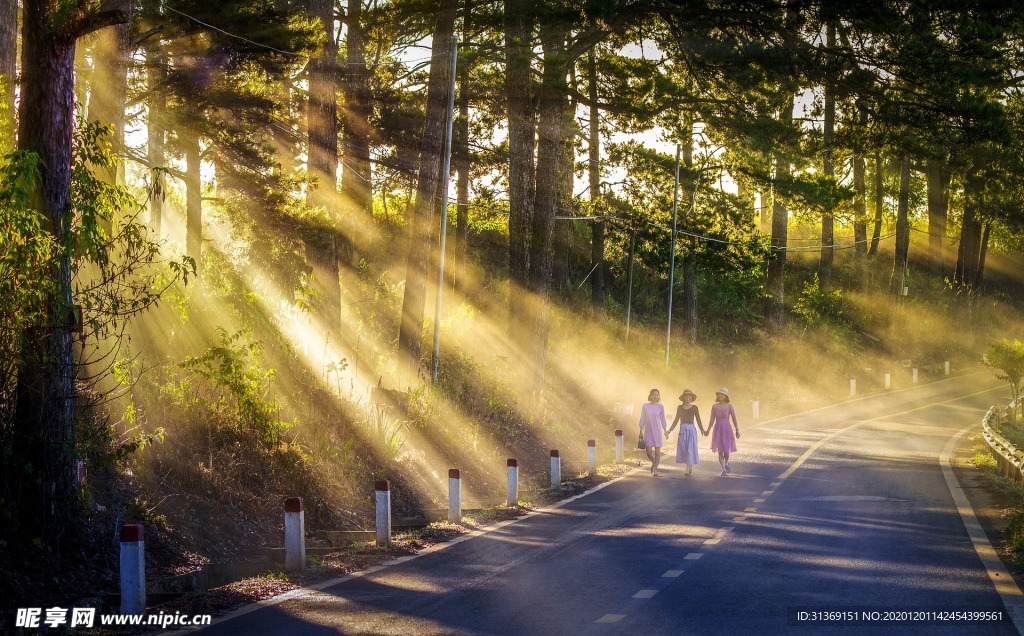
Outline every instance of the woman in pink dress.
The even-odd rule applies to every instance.
[[[652,463],[651,472],[652,476],[658,477],[662,476],[656,471],[660,463],[661,448],[663,444],[663,438],[662,433],[668,428],[663,405],[660,402],[660,390],[652,389],[649,394],[648,403],[642,405],[639,424],[645,443],[645,452]]]
[[[716,403],[711,407],[709,423],[712,439],[711,450],[719,454],[719,461],[723,469],[721,475],[726,476],[732,471],[729,462],[730,453],[736,452],[736,441],[740,436],[736,414],[735,410],[729,399],[728,389],[723,387],[716,391]],[[730,425],[730,418],[735,428],[735,436]]]

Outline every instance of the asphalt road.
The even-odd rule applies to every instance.
[[[702,438],[700,463],[689,478],[669,459],[659,480],[639,470],[591,494],[441,550],[214,624],[205,634],[1018,634],[969,536],[939,460],[959,431],[979,424],[985,410],[1004,395],[1003,385],[986,374],[973,374],[758,424],[743,422],[732,475],[723,478],[707,438]],[[953,623],[949,617],[927,612],[1001,612],[1002,620]],[[854,617],[855,625],[835,622]]]

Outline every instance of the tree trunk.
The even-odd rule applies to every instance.
[[[308,63],[308,97],[307,117],[308,139],[308,174],[318,182],[307,190],[307,201],[311,206],[322,208],[326,214],[326,221],[305,240],[306,260],[312,272],[312,287],[319,295],[317,318],[327,338],[337,341],[340,333],[340,307],[341,301],[338,254],[337,174],[338,164],[337,87],[337,49],[334,32],[334,0],[309,0],[309,16],[321,21],[325,41],[320,51]]]
[[[533,388],[538,393],[543,392],[544,384],[553,266],[553,239],[559,192],[559,173],[557,169],[562,153],[564,84],[565,80],[564,59],[565,31],[552,23],[541,27],[540,37],[544,58],[542,81],[538,98],[538,144],[535,200],[529,254],[529,288],[532,293],[529,328],[530,344],[528,350],[533,368]]]
[[[575,117],[576,103],[562,95],[560,99],[562,121],[560,126],[556,205],[556,216],[572,216],[573,190],[575,163],[575,152],[572,141],[575,137]],[[571,293],[570,285],[572,240],[575,229],[574,222],[567,219],[554,221],[554,238],[553,285],[558,292],[567,297]]]
[[[469,137],[470,97],[470,80],[469,55],[463,55],[458,65],[458,101],[459,115],[456,124],[454,159],[457,172],[456,195],[456,228],[453,275],[457,289],[464,289],[468,271],[466,260],[468,240],[468,215],[470,172],[470,141]],[[463,33],[469,33],[471,0],[466,0],[463,10]]]
[[[697,343],[698,304],[697,293],[698,284],[697,240],[689,236],[685,242],[686,248],[682,256],[683,292],[682,297],[684,329],[688,340],[692,345]],[[692,115],[685,114],[681,148],[682,162],[689,172],[693,168]],[[693,233],[693,219],[690,215],[690,204],[698,194],[691,189],[700,186],[698,181],[689,188],[684,187],[682,191],[680,227],[685,231]]]
[[[929,254],[935,273],[941,276],[945,269],[945,247],[949,197],[949,186],[951,175],[947,160],[940,157],[930,157],[926,166],[927,190],[927,206],[929,241]]]
[[[362,23],[362,0],[349,0],[349,10],[345,20],[347,27],[346,51],[347,55],[344,77],[345,105],[341,116],[344,148],[344,163],[341,179],[341,202],[343,211],[340,218],[341,232],[339,244],[339,259],[354,269],[358,264],[360,251],[369,249],[373,226],[372,176],[370,150],[372,129],[369,122],[372,99],[370,95],[364,49],[364,27]]]
[[[770,328],[777,334],[782,330],[784,315],[784,279],[788,241],[788,211],[778,194],[773,192],[773,204],[771,250],[771,257],[768,264],[766,288],[767,293],[765,315]],[[776,173],[778,178],[788,177],[791,167],[787,159],[778,153],[775,158],[776,164]],[[790,125],[793,114],[793,100],[790,98],[780,114],[780,121],[785,125]]]
[[[93,80],[90,87],[87,119],[111,128],[110,141],[115,154],[119,156],[123,155],[125,114],[128,75],[130,59],[130,24],[120,24],[104,28],[98,32],[93,49],[94,65]],[[113,166],[97,175],[108,183],[123,183],[123,170]],[[117,166],[122,166],[123,162],[118,162]]]
[[[505,87],[508,98],[509,194],[509,275],[510,279],[509,300],[509,329],[514,338],[519,339],[526,335],[521,322],[529,302],[525,292],[529,286],[531,264],[530,259],[530,239],[533,222],[535,125],[531,72],[533,42],[530,4],[527,0],[506,0],[504,13],[506,61]]]
[[[909,214],[910,179],[910,158],[904,155],[899,161],[900,181],[897,210],[896,229],[893,270],[890,279],[890,293],[898,299],[902,298],[906,280],[910,237]]]
[[[13,450],[21,469],[26,463],[29,469],[20,475],[22,489],[14,495],[15,512],[25,536],[52,540],[73,529],[79,510],[72,463],[75,457],[73,362],[71,328],[72,302],[72,277],[71,254],[66,247],[71,221],[71,170],[74,121],[74,64],[77,38],[109,24],[128,21],[128,7],[89,11],[79,19],[67,18],[54,25],[51,3],[44,0],[25,0],[23,16],[23,54],[18,149],[39,154],[40,163],[31,203],[42,215],[59,249],[51,275],[55,283],[52,294],[42,300],[47,322],[24,334],[24,358],[19,364],[15,394],[14,434],[18,447]]]
[[[884,166],[881,154],[876,152],[875,157],[875,211],[873,223],[873,231],[868,256],[874,256],[877,252],[880,239],[883,218],[884,206]]]
[[[13,134],[7,135],[14,130],[15,104],[15,90],[17,67],[17,22],[18,8],[16,0],[9,0],[0,3],[0,128],[0,154],[5,153],[12,148],[14,143]]]
[[[759,228],[768,228],[770,223],[769,214],[769,210],[774,210],[774,193],[773,189],[770,188],[760,191]]]
[[[596,52],[591,50],[588,55],[588,95],[590,103],[589,113],[588,162],[589,192],[594,215],[598,214],[598,201],[600,197],[600,112],[598,106],[598,90]],[[605,220],[596,219],[591,222],[592,235],[591,254],[591,300],[594,318],[603,323],[607,318],[606,314],[605,249]]]
[[[161,84],[166,79],[166,57],[158,48],[147,53],[150,57],[147,72],[147,81],[149,93],[147,104],[147,154],[151,170],[152,188],[149,201],[150,225],[156,235],[161,235],[162,225],[163,207],[165,195],[165,177],[163,172],[156,169],[166,167],[165,138],[166,94]]]
[[[834,209],[828,209],[823,212],[822,219],[821,241],[822,245],[820,256],[818,272],[820,289],[830,288],[834,257]],[[835,99],[834,90],[830,81],[826,81],[824,88],[824,120],[823,143],[824,147],[823,166],[824,175],[829,178],[834,178],[835,172],[833,162],[833,142],[835,123]],[[835,44],[835,26],[829,22],[826,26],[826,49],[831,51]]]
[[[868,251],[867,238],[866,211],[866,188],[865,173],[866,169],[864,156],[860,154],[855,154],[852,161],[853,184],[855,196],[853,201],[855,253],[859,256],[862,262]]]
[[[992,221],[985,221],[984,227],[980,242],[979,256],[976,279],[975,281],[977,290],[980,290],[984,283],[984,278],[986,259],[990,236],[992,228]]]
[[[202,272],[202,194],[201,171],[201,154],[200,141],[198,135],[190,131],[179,131],[184,147],[186,166],[185,178],[186,192],[186,254],[196,262],[198,271]]]
[[[976,148],[971,150],[972,162],[965,180],[964,195],[964,208],[962,221],[959,251],[954,283],[958,290],[972,293],[976,290],[982,231],[981,206],[983,184],[983,159],[980,149]]]
[[[416,194],[408,225],[409,244],[406,268],[406,276],[399,336],[399,368],[402,381],[411,386],[417,379],[422,346],[422,335],[426,296],[426,275],[433,236],[433,221],[439,198],[448,97],[451,70],[450,65],[452,40],[457,4],[455,0],[443,0],[438,14],[432,40],[432,61],[429,75],[424,135],[420,154]]]
[[[868,284],[868,277],[869,271],[867,259],[868,246],[867,242],[865,160],[862,154],[855,154],[852,160],[853,183],[855,195],[853,200],[854,222],[854,237],[857,266],[861,287],[866,288]]]

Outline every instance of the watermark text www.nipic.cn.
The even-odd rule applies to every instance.
[[[140,615],[102,614],[97,617],[96,608],[71,608],[54,607],[50,608],[18,608],[16,616],[16,627],[30,628],[49,627],[91,628],[97,626],[105,626],[158,627],[162,628],[204,626],[211,624],[212,615],[194,615],[177,612],[172,614],[162,612],[158,614]]]

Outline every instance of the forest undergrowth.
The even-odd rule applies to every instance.
[[[117,400],[83,414],[87,476],[83,483],[88,525],[75,555],[3,551],[3,570],[18,573],[5,581],[5,599],[23,604],[33,598],[53,600],[54,579],[70,600],[116,591],[117,530],[123,522],[142,523],[146,529],[148,571],[153,578],[193,571],[209,563],[259,559],[265,547],[283,544],[283,500],[294,495],[304,497],[307,531],[373,528],[373,481],[391,479],[396,515],[445,506],[447,467],[461,467],[467,501],[484,503],[504,495],[505,458],[519,458],[524,490],[542,493],[546,487],[549,449],[560,448],[567,477],[581,473],[586,464],[586,440],[597,439],[600,463],[611,463],[615,429],[624,429],[627,450],[632,448],[638,409],[651,387],[661,388],[670,414],[683,387],[696,390],[703,405],[718,387],[728,385],[742,423],[747,426],[756,397],[762,420],[849,399],[849,379],[856,376],[858,396],[884,390],[884,372],[890,372],[894,389],[909,387],[914,365],[922,383],[942,378],[945,359],[956,373],[975,371],[983,344],[1008,332],[1020,308],[988,296],[983,308],[964,309],[940,287],[906,301],[894,329],[885,296],[821,290],[809,264],[796,263],[789,320],[783,336],[771,335],[753,321],[715,323],[695,346],[674,337],[669,367],[664,366],[664,333],[653,315],[632,322],[628,342],[613,300],[607,325],[595,324],[584,304],[571,298],[554,306],[545,395],[532,394],[510,348],[503,350],[482,308],[501,301],[469,294],[444,323],[438,385],[388,390],[382,379],[358,392],[356,366],[386,368],[385,353],[376,363],[326,359],[319,370],[300,363],[300,352],[284,333],[281,319],[261,313],[257,296],[230,273],[207,277],[203,289],[185,289],[135,324],[133,338],[153,344],[115,375]],[[355,316],[367,337],[384,341],[393,324],[383,319],[396,291],[379,277],[363,276],[361,293],[374,296]],[[957,329],[966,311],[974,311],[972,332]],[[25,567],[40,559],[53,568]]]

